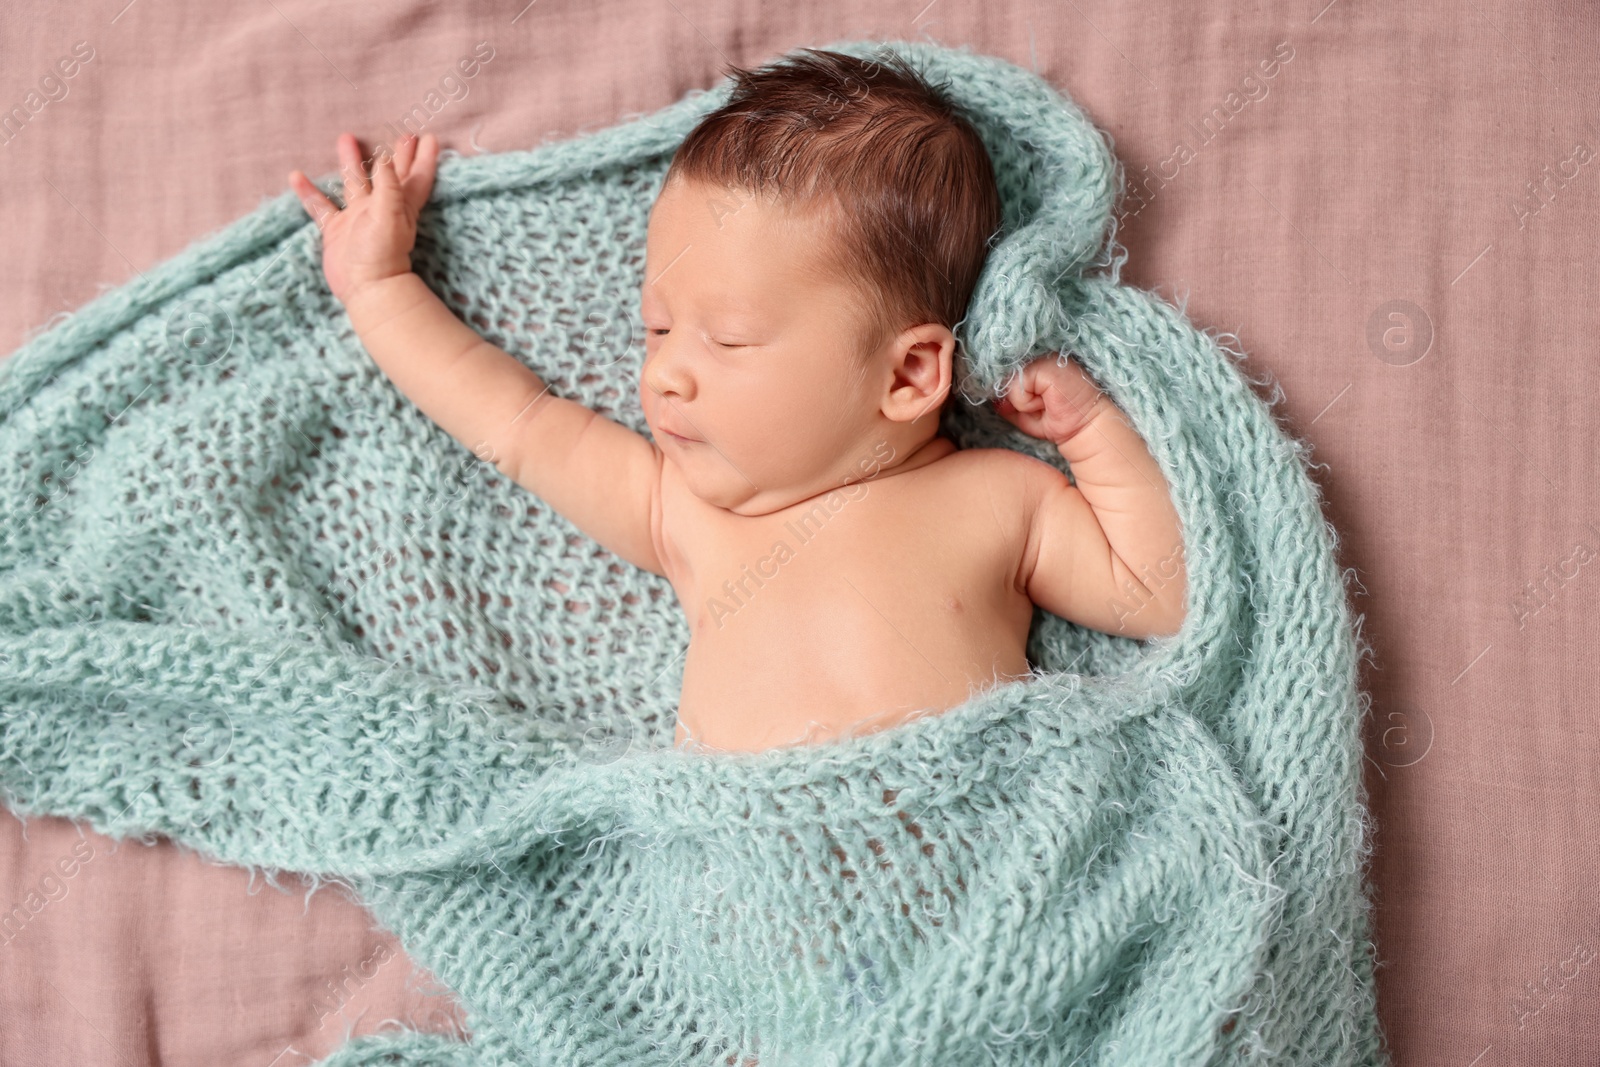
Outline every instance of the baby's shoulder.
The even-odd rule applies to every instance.
[[[948,474],[964,480],[979,480],[992,489],[998,488],[1025,493],[1035,492],[1040,483],[1064,479],[1065,475],[1057,468],[1036,457],[1009,448],[991,447],[958,449],[941,461]]]
[[[946,467],[940,488],[930,495],[929,507],[941,517],[941,536],[977,546],[974,558],[984,558],[1004,568],[1013,583],[1029,553],[1039,504],[1053,479],[1060,482],[1066,476],[1045,461],[1009,448],[973,448],[956,450],[933,465]]]
[[[992,520],[1006,530],[1025,530],[1030,527],[1041,498],[1067,479],[1062,471],[1041,459],[1009,448],[969,448],[955,451],[932,466],[943,469],[939,487],[933,493],[938,499],[935,505],[951,516],[969,512],[974,518],[982,516],[985,527]]]

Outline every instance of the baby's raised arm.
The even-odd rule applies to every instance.
[[[344,133],[339,143],[348,206],[341,211],[297,170],[290,175],[291,184],[323,233],[325,275],[369,354],[400,391],[465,447],[491,460],[500,471],[541,498],[601,544],[642,569],[664,574],[653,533],[662,457],[653,442],[573,401],[555,396],[533,371],[462,323],[409,266],[417,214],[431,189],[436,149],[431,137],[401,141],[393,156],[376,159],[369,186],[354,137]]]
[[[1076,487],[1055,467],[1016,452],[1005,464],[1023,501],[1027,535],[1020,576],[1032,601],[1054,614],[1097,630],[1137,638],[1177,634],[1186,613],[1186,570],[1179,520],[1166,481],[1140,435],[1074,360],[1059,362],[1053,354],[1030,363],[997,407],[1002,415],[1030,435],[1052,441],[1071,468]]]

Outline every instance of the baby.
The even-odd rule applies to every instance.
[[[654,442],[550,390],[530,369],[461,322],[410,267],[417,215],[432,189],[438,142],[412,135],[373,161],[370,180],[353,135],[338,140],[346,203],[341,210],[297,170],[288,180],[322,234],[324,275],[374,361],[426,415],[621,558],[670,580],[691,625],[675,743],[719,751],[754,751],[869,732],[960,705],[980,689],[1028,675],[1025,651],[1034,605],[1085,626],[1138,639],[1177,633],[1185,614],[1185,572],[1178,519],[1161,471],[1137,433],[1076,362],[1046,355],[1023,368],[996,409],[1023,432],[1052,442],[1074,472],[1076,487],[1057,468],[1011,449],[960,449],[940,431],[940,413],[951,394],[955,335],[1001,216],[991,163],[971,122],[899,56],[870,60],[810,49],[764,69],[740,71],[727,104],[705,117],[677,150],[650,213],[640,311],[648,335],[638,393]]]

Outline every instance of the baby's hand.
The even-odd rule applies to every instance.
[[[1058,362],[1058,354],[1050,353],[1029,363],[1007,393],[996,401],[996,409],[1003,417],[1031,436],[1048,440],[1058,445],[1070,439],[1083,429],[1104,406],[1102,392],[1078,363],[1069,357],[1064,365]]]
[[[410,133],[397,144],[392,157],[385,151],[374,160],[370,184],[355,137],[343,132],[337,140],[347,205],[341,210],[298,169],[289,173],[289,183],[320,230],[323,243],[323,267],[331,292],[344,303],[361,286],[411,271],[410,254],[415,241],[417,217],[433,186],[438,141],[429,133],[420,141]]]

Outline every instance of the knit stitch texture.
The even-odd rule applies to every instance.
[[[1034,74],[998,59],[922,42],[889,42],[967,106],[994,159],[1005,222],[958,335],[960,391],[944,427],[961,447],[1015,447],[1067,469],[1052,446],[1025,437],[985,405],[1031,357],[1072,351],[1143,434],[1172,489],[1187,547],[1188,614],[1180,634],[1144,642],[1081,628],[1037,609],[1027,649],[1034,674],[876,735],[757,753],[696,753],[671,746],[688,627],[667,580],[626,564],[446,435],[383,377],[324,283],[318,232],[290,192],[46,328],[0,367],[0,784],[13,812],[75,817],[114,839],[166,836],[218,862],[345,887],[465,1004],[469,1035],[390,1032],[348,1040],[327,1065],[844,1065],[1381,1064],[1365,869],[1371,827],[1361,780],[1359,641],[1304,446],[1284,432],[1229,348],[1159,297],[1122,284],[1112,211],[1124,179],[1107,140],[1074,104]],[[650,115],[532,151],[445,158],[420,221],[414,268],[459,316],[569,397],[648,434],[635,391],[645,340],[637,309],[647,217],[674,147],[731,88],[727,80]],[[829,45],[864,56],[880,41]]]

